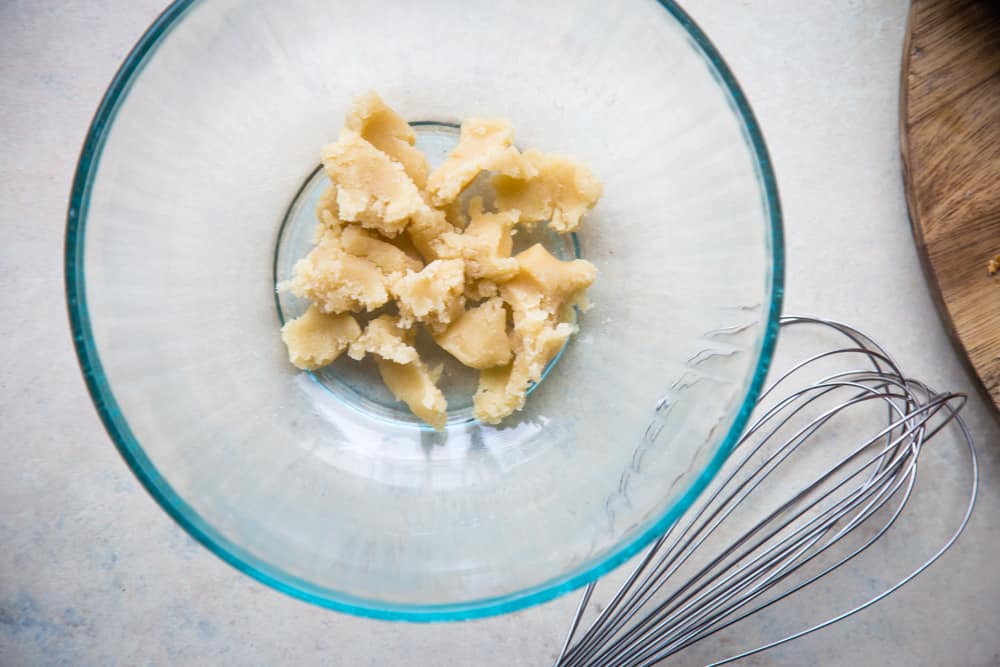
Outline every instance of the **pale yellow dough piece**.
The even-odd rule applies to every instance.
[[[536,244],[515,256],[519,266],[519,273],[515,278],[501,286],[501,295],[511,307],[516,327],[520,318],[535,316],[531,313],[542,313],[553,322],[564,318],[566,308],[581,301],[585,291],[593,282],[596,277],[596,269],[593,264],[581,259],[562,261],[554,257],[541,244]]]
[[[493,298],[475,307],[467,310],[441,334],[435,337],[435,342],[466,366],[477,369],[486,369],[507,364],[511,359],[512,353],[506,328],[507,320],[507,313],[500,298]]]
[[[364,330],[357,339],[352,342],[348,350],[348,356],[356,360],[362,360],[367,353],[376,355],[384,359],[401,364],[407,364],[420,360],[417,351],[413,346],[413,330],[404,330],[399,327],[397,318],[389,315],[381,315],[368,323]]]
[[[376,356],[375,360],[383,381],[396,399],[405,403],[415,415],[438,430],[443,430],[447,419],[447,403],[443,394],[436,385],[436,373],[432,373],[422,361],[417,361],[406,364],[401,364]]]
[[[426,206],[419,190],[400,164],[368,142],[358,132],[343,128],[337,141],[324,147],[322,151],[322,162],[327,173],[337,188],[337,204],[340,220],[347,222],[357,222],[390,238],[403,231],[412,215]]]
[[[316,207],[316,217],[319,222],[334,229],[339,229],[342,223],[339,217],[339,209],[337,205],[337,190],[335,186],[329,185],[323,192],[318,199]]]
[[[314,370],[331,363],[338,358],[351,343],[361,335],[361,329],[352,315],[346,313],[340,314],[324,314],[312,304],[303,315],[285,323],[281,330],[282,339],[286,345],[290,361],[297,367],[306,370]]]
[[[519,267],[517,260],[511,257],[513,244],[512,231],[518,219],[519,212],[515,210],[507,210],[497,213],[488,213],[483,211],[481,197],[473,197],[469,204],[469,225],[461,232],[446,233],[440,236],[438,254],[442,257],[465,259],[468,278],[474,279],[484,279],[497,283],[508,281],[518,273]]]
[[[412,244],[421,255],[425,261],[430,262],[440,258],[439,251],[441,244],[441,236],[458,231],[447,219],[444,211],[426,207],[414,214],[404,236],[409,239]]]
[[[544,154],[533,149],[523,152],[522,158],[535,166],[536,173],[529,177],[500,173],[493,177],[492,184],[496,193],[496,206],[501,209],[517,209],[520,213],[519,222],[530,223],[549,220],[550,227],[561,234],[576,231],[579,227],[582,216],[594,206],[602,193],[602,185],[585,166],[569,157]]]
[[[354,131],[375,147],[402,165],[407,174],[417,187],[422,188],[426,185],[429,168],[426,158],[415,146],[415,133],[409,124],[393,110],[387,106],[376,93],[370,91],[354,102],[346,117],[345,126]]]
[[[481,119],[475,118],[462,123],[459,142],[442,164],[429,176],[426,188],[435,206],[442,206],[453,202],[465,187],[475,179],[478,174],[484,171],[494,171],[522,178],[529,178],[535,174],[535,167],[521,155],[513,145],[514,130],[508,121],[501,119]]]
[[[498,368],[482,371],[478,388],[473,400],[475,417],[484,423],[495,424],[524,406],[527,392],[531,384],[539,382],[547,365],[558,353],[575,330],[573,325],[566,323],[553,324],[545,319],[535,319],[522,323],[522,327],[514,329],[515,353],[513,364]]]
[[[367,259],[375,264],[387,275],[409,271],[420,271],[423,267],[423,263],[410,256],[403,250],[392,243],[377,238],[355,225],[347,225],[340,234],[340,243],[344,250],[353,255]]]
[[[584,260],[561,261],[550,254],[543,246],[537,244],[515,256],[520,268],[517,277],[499,287],[503,300],[511,307],[514,324],[512,335],[514,360],[504,376],[498,373],[481,374],[479,389],[474,397],[474,413],[481,422],[494,424],[523,407],[526,393],[532,382],[538,382],[549,362],[553,359],[575,330],[574,325],[561,321],[567,314],[568,308],[579,300],[596,276],[596,268]]]
[[[387,315],[383,315],[369,322],[363,333],[351,345],[348,353],[351,358],[361,360],[367,352],[372,354],[384,382],[396,399],[406,403],[413,413],[439,430],[443,428],[447,418],[447,404],[442,392],[436,385],[441,370],[432,371],[420,360],[416,350],[412,345],[415,331],[399,328],[397,318]]]
[[[484,279],[472,280],[467,279],[465,290],[465,296],[468,301],[478,301],[499,295],[499,286],[493,281]]]
[[[465,266],[461,259],[448,259],[446,260],[435,260],[418,272],[410,272],[394,281],[391,286],[392,295],[396,300],[400,315],[400,327],[409,328],[416,322],[426,323],[433,331],[441,329],[450,323],[462,313],[464,308]]]
[[[548,320],[530,319],[521,322],[520,326],[515,326],[513,335],[516,350],[510,379],[507,390],[511,394],[519,397],[517,410],[523,407],[525,394],[530,384],[539,381],[546,367],[562,348],[576,329],[574,325],[567,323],[554,324]]]
[[[524,394],[519,396],[507,391],[510,381],[511,365],[484,370],[480,374],[479,384],[473,399],[475,417],[480,421],[487,424],[498,424],[503,419],[522,407],[524,402]]]
[[[375,310],[385,304],[390,299],[385,283],[385,276],[376,264],[366,259],[349,254],[341,247],[339,238],[333,236],[323,238],[306,257],[294,264],[292,279],[280,287],[288,289],[297,296],[310,299],[323,313],[339,313],[347,311]]]
[[[344,224],[339,218],[339,211],[336,204],[337,192],[335,186],[331,185],[321,194],[316,207],[316,215],[318,222],[314,232],[314,243],[318,244],[326,237],[338,237]]]

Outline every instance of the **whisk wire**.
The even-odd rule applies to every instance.
[[[615,646],[634,638],[640,648],[652,638],[662,639],[669,626],[663,627],[669,622],[677,618],[689,624],[697,622],[719,605],[754,583],[753,576],[798,549],[803,553],[813,544],[822,539],[832,526],[827,520],[829,515],[838,511],[841,517],[878,488],[870,485],[861,487],[808,522],[761,554],[733,569],[728,569],[724,561],[762,529],[793,505],[790,500],[758,523],[688,581],[683,589],[657,607],[651,615],[616,641]],[[761,546],[767,544],[786,527],[820,503],[824,497],[820,497],[798,510],[782,523],[757,539],[731,559],[733,564],[742,562]],[[708,577],[715,571],[727,572],[720,580],[715,581],[709,590],[693,585]],[[828,471],[799,491],[795,497],[802,497],[820,484],[837,469]],[[883,456],[885,450],[871,458],[867,463],[838,484],[836,488],[844,485]],[[838,464],[838,469],[881,436],[876,436]],[[650,620],[665,614],[671,615],[651,629],[645,629]],[[699,613],[692,611],[707,598],[709,602],[721,599],[716,605],[702,606]],[[615,657],[617,652],[606,650],[598,655],[604,660]],[[758,589],[764,588],[766,580],[758,585]],[[797,560],[798,554],[792,554],[791,561]],[[813,540],[803,548],[802,542]],[[769,555],[773,560],[762,560]],[[880,476],[888,477],[888,471]]]
[[[715,667],[748,657],[802,637],[827,627],[847,618],[879,602],[901,588],[921,574],[949,550],[959,538],[970,520],[975,504],[979,480],[978,462],[976,458],[974,442],[964,421],[953,412],[955,422],[961,431],[971,459],[972,482],[969,500],[962,518],[956,530],[942,546],[921,565],[889,588],[859,605],[825,621],[764,645],[709,664],[705,667]]]
[[[924,571],[955,543],[967,524],[975,503],[979,477],[974,442],[959,413],[966,399],[961,393],[937,393],[924,383],[905,377],[887,351],[863,332],[840,322],[809,317],[783,317],[782,328],[808,324],[826,327],[846,337],[853,345],[819,352],[791,366],[763,391],[757,404],[760,412],[738,441],[727,473],[673,526],[655,542],[574,645],[573,641],[596,585],[587,586],[555,665],[559,667],[648,667],[791,596],[854,559],[886,534],[899,519],[915,487],[918,457],[925,443],[950,424],[956,425],[971,462],[971,491],[962,520],[945,544],[914,571],[878,595],[827,620],[774,641],[711,664],[720,665],[764,651],[836,623],[880,601]],[[886,405],[885,426],[804,482],[793,486],[782,501],[717,550],[708,553],[706,543],[766,484],[780,485],[782,480],[772,476],[816,439],[833,420],[872,401]],[[860,355],[872,366],[834,372],[778,398],[778,390],[816,364]],[[841,556],[796,582],[792,576],[824,555],[884,511],[871,533]],[[706,563],[680,581],[680,571],[695,557],[707,556]],[[845,391],[849,395],[823,410],[821,403]],[[676,586],[659,600],[668,582]]]
[[[710,521],[716,522],[708,528],[706,535],[702,536],[700,540],[691,546],[689,542],[683,544],[681,550],[688,552],[685,556],[673,564],[667,572],[659,573],[657,578],[661,580],[660,585],[674,572],[701,543],[715,528],[719,523],[727,517],[750,492],[752,492],[775,467],[771,466],[762,475],[756,478],[749,478],[742,483],[720,506],[718,512],[725,508],[725,512],[722,516],[717,518],[713,517]],[[747,533],[738,541],[728,549],[717,557],[717,559],[708,565],[684,585],[679,591],[675,592],[675,596],[661,604],[655,611],[655,613],[663,613],[667,611],[673,612],[675,609],[664,610],[666,604],[675,600],[677,595],[684,593],[687,587],[692,585],[707,574],[726,557],[730,555],[733,549],[737,548],[747,540],[756,532],[769,524],[769,522],[779,515],[789,506],[794,503],[790,500],[784,506],[780,507],[769,516],[762,520]],[[768,464],[773,463],[776,457],[780,457],[778,464],[791,453],[815,428],[808,427],[803,429],[780,450],[768,458]],[[763,543],[772,538],[775,533],[796,518],[810,509],[822,499],[817,499],[814,503],[802,508],[798,513],[777,529],[759,539],[757,544]],[[817,486],[825,479],[834,473],[834,469],[826,473],[805,488],[799,491],[795,497],[802,497],[809,491]],[[855,453],[845,458],[840,465],[854,456],[859,452],[864,450],[872,442],[877,441],[881,434],[858,448]],[[819,425],[831,418],[832,414],[828,413],[820,417]],[[632,635],[643,627],[641,624],[632,630]],[[730,575],[727,580],[738,574],[740,569]],[[880,458],[884,452],[873,457],[873,461]],[[742,492],[741,496],[734,499],[734,497],[738,492]],[[851,480],[850,478],[841,482],[840,486]],[[749,489],[742,488],[752,482]],[[741,467],[748,460],[746,459],[738,466]],[[823,518],[822,515],[813,521],[815,522]],[[754,545],[749,551],[753,551],[758,545]],[[864,397],[854,399],[857,400],[864,400]],[[751,454],[756,452],[755,448]],[[810,524],[805,525],[806,529]],[[654,589],[651,593],[656,593]],[[697,534],[691,538],[697,537]],[[669,556],[668,552],[665,556]]]

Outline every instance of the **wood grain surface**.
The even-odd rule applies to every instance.
[[[988,262],[1000,252],[1000,0],[913,0],[903,55],[900,103],[900,137],[904,180],[912,229],[927,279],[948,328],[1000,414],[1000,276],[989,276]]]

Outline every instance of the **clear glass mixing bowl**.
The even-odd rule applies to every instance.
[[[711,43],[674,3],[644,0],[549,3],[510,1],[371,2],[204,0],[176,2],[154,23],[131,52],[101,103],[84,146],[71,196],[66,245],[67,300],[79,358],[94,401],[118,449],[151,494],[192,535],[230,564],[284,592],[330,608],[374,617],[413,620],[462,619],[515,610],[572,590],[623,562],[673,522],[715,473],[747,418],[769,363],[780,308],[782,257],[780,207],[764,143],[743,94]],[[277,330],[292,304],[275,299],[275,281],[301,249],[320,146],[335,137],[350,99],[370,88],[421,128],[421,140],[429,150],[446,149],[448,124],[473,116],[506,116],[518,131],[518,144],[578,156],[603,180],[605,194],[566,253],[580,253],[600,269],[580,331],[530,397],[525,410],[499,428],[480,426],[458,407],[443,434],[422,428],[359,374],[305,374],[290,366]]]

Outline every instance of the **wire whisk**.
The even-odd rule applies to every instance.
[[[809,317],[785,317],[781,329],[809,325],[837,333],[847,343],[810,356],[780,375],[761,395],[754,416],[717,479],[669,531],[657,540],[586,630],[577,635],[596,584],[586,587],[555,667],[649,667],[799,591],[854,559],[890,530],[910,500],[917,476],[917,461],[925,444],[949,424],[967,447],[971,478],[967,507],[949,539],[919,567],[877,595],[818,624],[711,663],[717,665],[745,658],[836,623],[882,600],[923,572],[954,544],[971,518],[978,487],[978,467],[973,439],[959,413],[966,399],[962,393],[939,392],[905,375],[880,344],[853,327],[829,320]],[[867,425],[861,436],[847,434]]]

